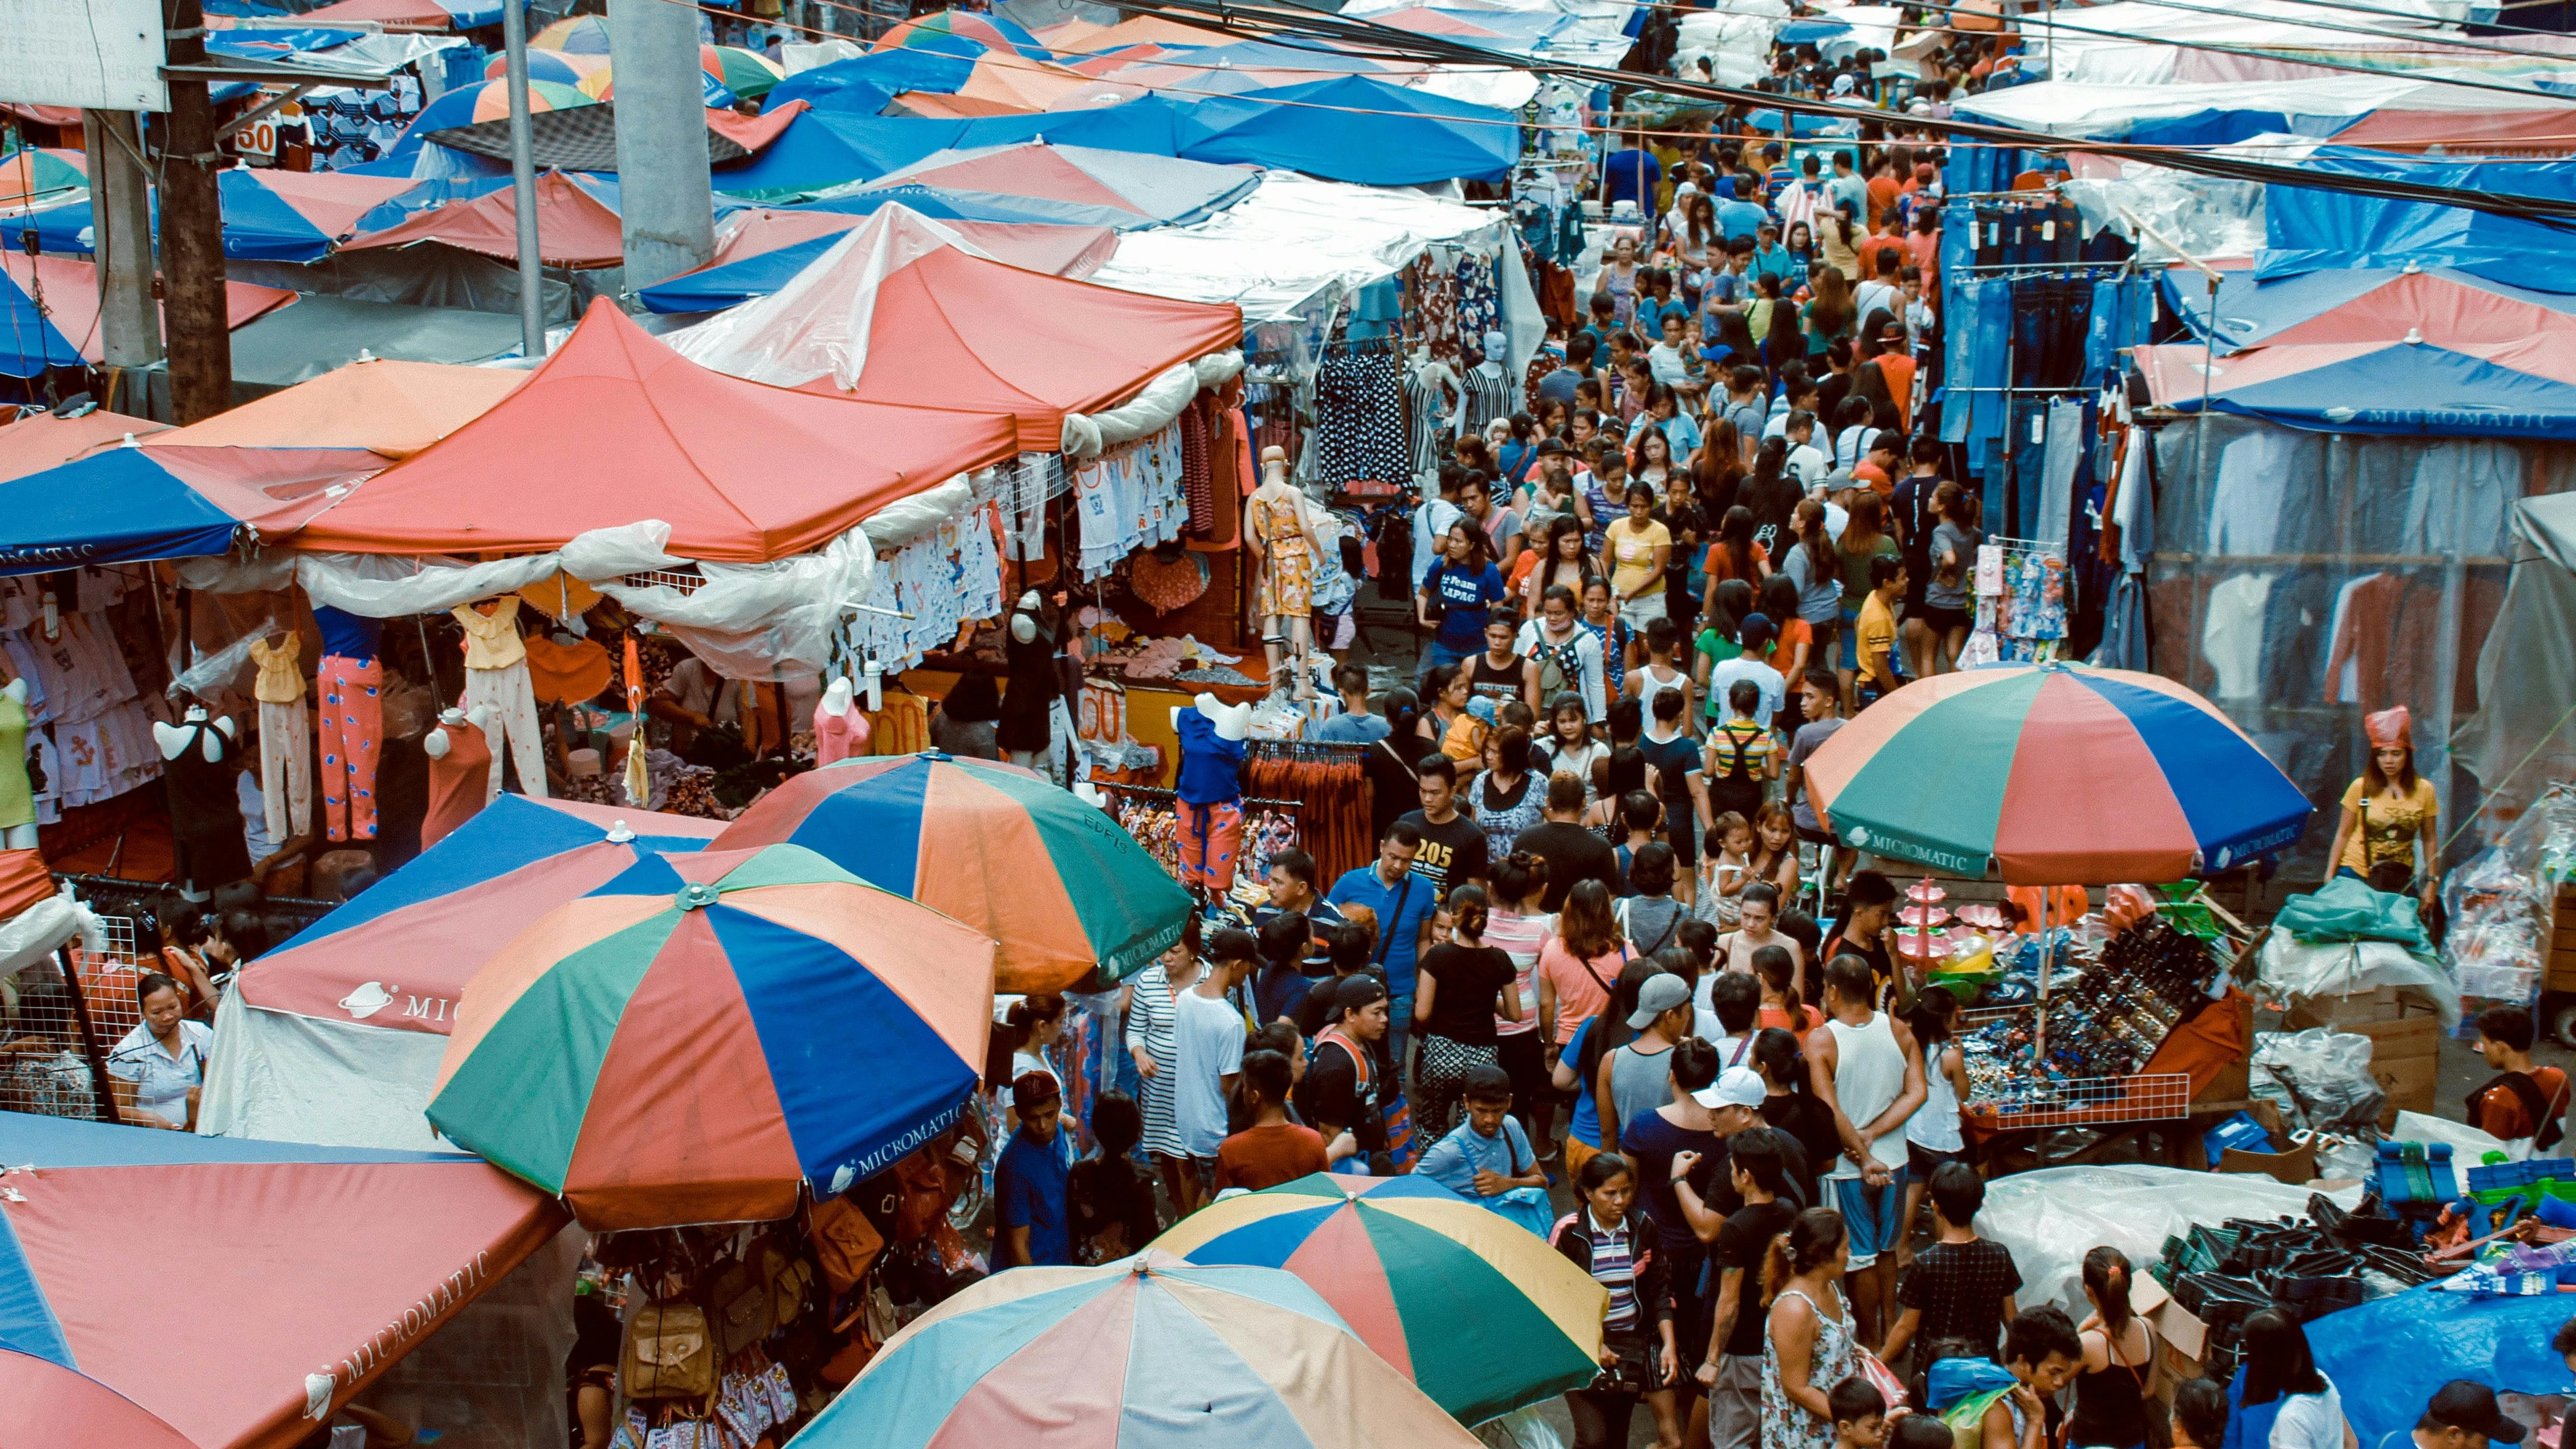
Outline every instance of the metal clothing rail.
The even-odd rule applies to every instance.
[[[1118,792],[1153,801],[1177,801],[1177,792],[1171,788],[1136,785],[1109,781],[1090,781],[1094,788],[1111,792]],[[1245,807],[1296,812],[1302,811],[1304,802],[1244,796],[1239,798],[1238,804]]]

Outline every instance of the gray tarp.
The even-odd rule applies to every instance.
[[[515,352],[520,344],[520,322],[515,316],[450,308],[423,307],[310,294],[232,333],[232,358],[237,397],[248,400],[319,376],[354,361],[362,350],[379,358],[446,363],[474,363]]]
[[[2576,722],[2569,717],[2576,704],[2576,493],[2519,500],[2513,510],[2510,575],[2497,624],[2487,637],[2477,662],[2481,708],[2458,728],[2451,739],[2455,758],[2478,778],[2493,805],[2519,810],[2553,780],[2576,780]]]

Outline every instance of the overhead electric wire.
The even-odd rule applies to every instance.
[[[1255,39],[1298,36],[1339,46],[1349,53],[1391,59],[1509,69],[1608,86],[1800,114],[1921,128],[2024,149],[2053,152],[2079,151],[2224,178],[2460,208],[2576,231],[2576,202],[2302,168],[2134,143],[2081,140],[1991,123],[1878,112],[1773,93],[1664,76],[1530,58],[1367,21],[1256,0],[1160,0],[1153,14]]]

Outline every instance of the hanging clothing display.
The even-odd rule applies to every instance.
[[[490,708],[493,728],[500,733],[515,764],[523,792],[534,798],[547,798],[548,788],[525,647],[515,623],[519,600],[515,595],[502,597],[488,615],[472,605],[458,605],[450,612],[465,629],[465,685],[462,705],[469,713],[479,708]],[[492,793],[500,792],[504,767],[498,748],[489,768]]]
[[[1320,879],[1331,880],[1375,857],[1376,843],[1369,832],[1370,818],[1362,769],[1365,747],[1255,739],[1248,746],[1244,778],[1250,796],[1256,800],[1284,800],[1298,803],[1299,845],[1314,857]],[[1266,864],[1254,862],[1250,867],[1266,874]]]
[[[185,735],[177,754],[165,762],[174,844],[174,878],[183,885],[205,890],[243,878],[250,868],[235,782],[235,741],[214,719],[200,719],[176,727]]]
[[[1112,449],[1096,461],[1075,471],[1072,481],[1079,536],[1076,576],[1089,581],[1103,576],[1135,549],[1181,538],[1189,515],[1183,485],[1179,424],[1175,423],[1150,437]]]
[[[522,640],[533,692],[540,704],[585,704],[607,688],[613,671],[606,647],[596,640],[584,639],[562,644],[544,635],[531,635]]]
[[[1458,321],[1458,297],[1455,271],[1442,265],[1437,255],[1426,251],[1401,272],[1406,313],[1412,320],[1411,340],[1428,348],[1434,357],[1455,361],[1461,350],[1461,333]]]
[[[427,762],[428,800],[421,827],[421,846],[424,851],[467,822],[493,800],[492,769],[495,753],[486,731],[470,720],[452,724],[443,720],[429,731],[446,742],[445,754],[430,757]]]
[[[27,710],[21,701],[0,693],[0,832],[37,822],[28,769],[27,738],[30,726]]]
[[[1002,560],[995,543],[990,508],[979,505],[927,532],[879,561],[864,609],[855,611],[843,631],[844,650],[851,658],[874,658],[888,672],[914,667],[929,653],[950,650],[965,623],[996,617],[1004,611],[1000,572]]]
[[[1203,395],[1183,409],[1179,419],[1182,483],[1189,518],[1184,529],[1190,538],[1204,540],[1212,535],[1219,502],[1214,486],[1210,430]]]
[[[260,782],[265,828],[279,843],[309,831],[312,815],[312,785],[305,705],[305,683],[300,670],[300,638],[289,630],[282,644],[272,648],[266,640],[252,640],[248,653],[259,669],[254,682],[260,736]]]
[[[2068,628],[2067,567],[2060,551],[2030,540],[1991,538],[1979,546],[1972,579],[1975,592],[1974,629],[1959,659],[1960,666],[1998,662],[2028,662],[2056,658]]]
[[[1322,362],[1315,379],[1315,476],[1329,486],[1369,480],[1401,484],[1413,475],[1406,449],[1405,415],[1397,357],[1382,349],[1332,351]]]
[[[1408,477],[1417,479],[1434,473],[1449,454],[1452,435],[1451,423],[1464,397],[1456,376],[1447,364],[1435,360],[1407,369],[1403,382],[1407,420]]]
[[[7,580],[19,588],[0,597],[0,681],[22,681],[26,732],[13,757],[26,776],[28,823],[53,824],[62,811],[111,799],[163,775],[163,764],[150,727],[169,717],[165,703],[137,691],[106,608],[124,596],[122,574],[114,567],[77,570],[76,587],[47,589],[35,578]],[[55,603],[55,624],[49,635],[44,620],[47,598]],[[65,608],[66,602],[98,606],[86,612]]]
[[[372,654],[362,662],[336,654],[326,654],[316,668],[320,695],[319,728],[325,834],[332,841],[376,839],[378,818],[375,788],[382,731],[382,665]]]
[[[1479,345],[1486,334],[1504,330],[1498,269],[1493,259],[1470,254],[1459,259],[1455,274],[1457,300],[1456,323],[1461,340]]]
[[[1465,400],[1460,417],[1462,434],[1480,434],[1492,420],[1508,416],[1514,411],[1513,382],[1498,362],[1484,362],[1468,369],[1463,378]]]

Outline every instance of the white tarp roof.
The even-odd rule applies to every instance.
[[[2209,111],[2247,110],[2283,113],[2296,128],[2301,117],[2345,119],[2385,108],[2475,111],[2546,107],[2553,99],[2540,93],[2522,96],[2397,77],[2381,78],[2346,74],[2316,79],[2286,80],[2251,87],[2240,83],[2122,85],[2045,81],[1962,98],[1956,108],[1961,117],[2076,138],[2116,139],[2138,121],[2178,118]]]
[[[1318,296],[1334,297],[1393,274],[1435,243],[1450,243],[1490,252],[1508,219],[1497,212],[1440,200],[1411,189],[1359,186],[1273,171],[1252,194],[1217,216],[1185,226],[1144,230],[1122,235],[1117,255],[1088,280],[1098,284],[1175,299],[1239,304],[1248,324],[1298,318]]]

